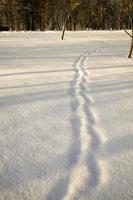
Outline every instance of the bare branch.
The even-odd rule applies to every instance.
[[[127,35],[131,37],[132,38],[133,38],[131,34],[125,29],[123,27],[123,29]]]

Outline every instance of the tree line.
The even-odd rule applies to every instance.
[[[63,25],[68,30],[96,30],[119,29],[131,29],[131,19],[133,11],[133,5],[132,0],[0,0],[0,27],[7,27],[11,30],[33,30],[31,31],[38,30],[62,30]]]

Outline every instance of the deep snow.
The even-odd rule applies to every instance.
[[[64,41],[60,41],[61,32],[20,32],[0,33],[0,200],[133,200],[133,59],[128,59],[127,55],[130,42],[127,35],[120,31],[103,31],[97,32],[95,31],[85,32],[67,32]]]

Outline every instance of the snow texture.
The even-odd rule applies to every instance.
[[[128,37],[123,31],[81,31],[79,32],[67,32],[64,41],[60,41],[61,32],[18,32],[0,33],[0,200],[133,200],[133,59],[128,59],[127,55],[130,42]]]

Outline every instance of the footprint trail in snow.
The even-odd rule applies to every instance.
[[[105,139],[100,130],[98,126],[98,121],[96,113],[93,110],[93,99],[89,93],[88,92],[89,86],[89,82],[90,74],[87,70],[85,63],[88,58],[88,56],[96,52],[97,51],[93,51],[91,52],[86,52],[81,55],[74,65],[75,73],[73,88],[73,109],[78,122],[80,123],[76,125],[79,126],[79,133],[80,149],[77,161],[76,162],[72,169],[71,168],[67,194],[65,196],[63,200],[69,200],[73,199],[77,196],[79,192],[83,192],[87,186],[87,190],[91,190],[91,188],[97,187],[101,181],[102,183],[102,175],[101,162],[98,161],[97,153],[98,153],[100,145],[104,140]]]

